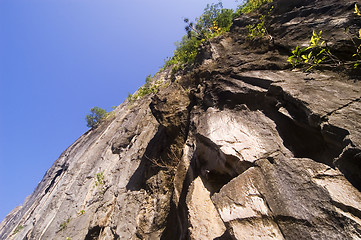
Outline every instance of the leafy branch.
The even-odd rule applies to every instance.
[[[236,13],[238,15],[243,14],[241,13],[245,14],[253,12],[258,9],[263,5],[267,3],[273,2],[273,0],[247,0],[244,4],[239,6]]]
[[[267,30],[265,27],[265,15],[263,15],[258,19],[261,21],[257,24],[251,24],[247,25],[248,31],[249,33],[247,37],[249,38],[247,39],[252,39],[261,38],[266,34],[268,34]]]
[[[347,67],[348,65],[352,65],[354,69],[358,68],[361,64],[361,44],[356,43],[355,39],[361,40],[361,28],[358,32],[358,36],[354,37],[349,33],[349,28],[346,28],[345,33],[351,40],[356,49],[354,54],[351,56],[356,60],[348,61],[343,61],[334,55],[327,46],[326,41],[322,37],[322,31],[316,33],[313,29],[313,33],[308,47],[301,48],[298,46],[292,51],[292,55],[286,60],[294,67],[300,67],[305,66],[307,67],[306,72],[317,66],[322,65],[324,66],[329,65],[333,67],[337,67],[342,66]],[[356,3],[354,13],[359,16],[361,16],[361,13]]]
[[[166,61],[164,67],[173,66],[173,70],[184,69],[185,66],[194,63],[197,55],[199,46],[205,41],[220,35],[225,32],[229,31],[232,24],[232,21],[235,15],[233,9],[224,9],[221,2],[218,3],[209,5],[209,3],[200,17],[195,19],[195,22],[190,21],[188,17],[183,20],[186,24],[185,29],[187,34],[183,37],[181,41],[176,43],[176,49],[174,52],[174,56]]]
[[[322,30],[317,33],[314,29],[310,41],[309,47],[300,48],[298,45],[295,50],[292,51],[292,55],[288,58],[288,62],[292,64],[293,67],[296,67],[304,65],[307,66],[306,72],[317,66],[321,64],[331,63],[335,66],[339,66],[341,64],[339,59],[334,55],[330,51],[326,44],[326,41],[322,37]]]
[[[71,217],[68,217],[64,222],[60,224],[59,229],[59,231],[62,231],[66,229],[71,220]]]

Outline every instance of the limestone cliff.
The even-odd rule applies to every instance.
[[[166,83],[157,94],[151,94],[130,103],[126,101],[116,108],[114,116],[108,119],[98,127],[87,132],[65,151],[48,171],[32,195],[25,200],[24,205],[13,210],[0,225],[0,239],[242,239],[361,239],[361,82],[356,72],[347,72],[336,69],[316,70],[310,73],[292,70],[287,63],[287,58],[296,45],[306,45],[313,30],[323,30],[331,50],[340,55],[352,54],[350,41],[343,32],[345,27],[360,28],[360,21],[353,14],[354,1],[342,0],[312,1],[293,1],[277,0],[259,10],[267,13],[273,4],[272,14],[266,19],[270,39],[248,40],[246,25],[255,21],[257,16],[243,16],[235,20],[230,32],[203,44],[194,67],[174,74],[168,68],[155,76],[155,81]]]

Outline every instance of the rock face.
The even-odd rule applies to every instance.
[[[340,55],[352,54],[350,40],[343,33],[343,27],[360,28],[360,21],[353,14],[354,1],[287,1],[279,0],[272,3],[274,7],[267,19],[267,28],[272,39],[247,40],[247,24],[254,22],[257,17],[243,16],[235,20],[231,32],[205,43],[198,54],[197,63],[191,70],[171,74],[169,69],[157,74],[154,79],[166,83],[156,95],[149,95],[131,103],[126,101],[115,110],[115,114],[97,128],[87,132],[65,151],[48,171],[32,195],[25,200],[24,205],[13,210],[0,225],[0,239],[240,239],[361,239],[361,82],[354,73],[331,69],[309,73],[291,70],[286,60],[290,52],[297,45],[307,44],[312,30],[323,30],[332,51]],[[272,5],[266,5],[260,11],[268,12]]]

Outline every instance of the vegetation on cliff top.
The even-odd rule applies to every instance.
[[[194,63],[200,46],[204,42],[218,36],[230,30],[234,18],[244,13],[248,13],[257,9],[263,4],[274,1],[272,0],[248,0],[238,6],[236,10],[223,8],[222,2],[220,0],[218,3],[208,4],[204,10],[203,14],[198,18],[196,18],[194,22],[187,18],[184,19],[186,33],[182,38],[180,42],[175,42],[176,50],[174,51],[174,55],[166,60],[162,70],[171,66],[173,73]],[[144,86],[138,89],[135,94],[128,94],[128,101],[132,102],[148,94],[152,93],[156,94],[163,83],[159,82],[153,82],[151,75],[148,75]]]
[[[196,57],[198,49],[201,43],[211,38],[218,36],[223,33],[229,31],[234,17],[234,10],[230,9],[224,9],[221,1],[220,3],[208,5],[204,10],[204,13],[198,18],[196,18],[194,23],[187,18],[183,19],[186,24],[185,31],[186,29],[186,35],[184,35],[181,41],[176,43],[177,48],[174,52],[174,56],[166,61],[164,67],[167,67],[173,65],[176,70],[185,67],[185,65],[193,63]]]
[[[91,128],[93,128],[99,124],[105,118],[106,114],[106,110],[103,109],[98,107],[93,107],[90,111],[91,113],[87,115],[86,116],[87,126]]]
[[[166,61],[164,67],[172,66],[172,71],[174,72],[194,63],[198,52],[199,46],[205,41],[218,36],[229,31],[232,24],[233,19],[243,14],[248,14],[257,10],[264,4],[272,2],[274,0],[247,0],[243,4],[239,5],[236,11],[229,9],[224,9],[222,3],[207,5],[202,15],[193,22],[186,18],[184,21],[186,25],[185,29],[187,33],[180,42],[175,43],[177,47],[174,52],[174,56]],[[327,45],[327,41],[322,38],[322,31],[318,32],[314,31],[311,37],[309,46],[302,48],[298,47],[292,51],[292,55],[289,57],[288,61],[293,67],[304,66],[306,71],[308,71],[316,67],[321,66],[341,67],[347,69],[351,66],[355,69],[361,67],[361,44],[359,43],[361,39],[361,29],[356,33],[350,33],[347,27],[345,32],[354,45],[355,50],[351,60],[340,59],[335,56]],[[267,31],[265,24],[266,15],[269,15],[273,8],[265,15],[261,15],[257,24],[246,25],[249,33],[247,38],[251,40],[262,38],[266,35],[273,39],[273,38]],[[361,13],[356,3],[354,13],[361,17]]]
[[[110,117],[114,115],[114,113],[113,111],[109,112],[99,107],[94,107],[90,109],[90,114],[86,115],[86,117],[87,127],[91,128],[95,128],[108,117]],[[113,110],[117,107],[113,106]]]
[[[269,3],[274,1],[272,0],[247,0],[243,5],[239,6],[236,12],[236,14],[237,16],[241,14],[242,13],[248,13],[252,12],[256,10],[261,6],[264,4]]]
[[[204,42],[215,37],[219,36],[224,33],[229,31],[231,27],[234,18],[238,17],[240,14],[249,13],[258,9],[261,5],[274,1],[272,0],[247,0],[238,6],[236,10],[223,8],[222,2],[220,0],[218,3],[208,4],[204,10],[203,14],[198,18],[196,18],[194,22],[187,18],[184,18],[186,34],[182,37],[181,41],[175,43],[176,47],[174,54],[171,58],[166,59],[162,70],[168,67],[172,67],[172,73],[185,68],[193,64],[196,58],[200,45]],[[161,86],[166,86],[162,82],[154,81],[152,76],[148,74],[144,85],[138,89],[136,93],[132,94],[129,93],[127,98],[130,103],[151,93],[156,94]],[[250,32],[256,32],[259,27],[257,24],[256,30],[250,29]]]
[[[194,63],[200,44],[210,39],[229,31],[232,24],[233,19],[244,13],[249,13],[258,9],[261,5],[274,1],[272,0],[248,0],[238,6],[236,10],[223,8],[222,2],[221,1],[216,4],[207,5],[202,15],[193,22],[187,18],[183,19],[186,24],[185,28],[186,32],[181,41],[176,43],[177,47],[172,57],[166,60],[164,67],[173,66],[173,71],[184,68],[188,65]]]

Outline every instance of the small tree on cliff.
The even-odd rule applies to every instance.
[[[86,116],[87,126],[91,128],[93,128],[95,127],[105,119],[107,113],[106,110],[103,109],[98,107],[92,107],[90,111],[91,113],[87,115]]]

